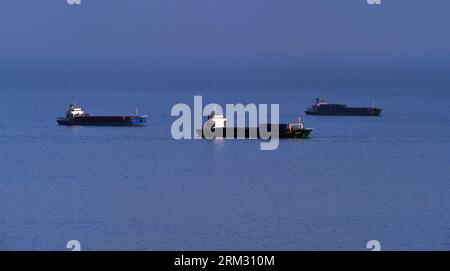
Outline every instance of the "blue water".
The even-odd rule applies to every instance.
[[[66,241],[74,239],[79,240],[83,250],[366,250],[366,242],[373,239],[380,240],[383,250],[450,250],[450,91],[421,89],[264,89],[191,91],[187,90],[98,91],[68,90],[0,90],[0,250],[66,250]],[[385,110],[380,118],[354,117],[302,117],[306,125],[315,129],[310,140],[283,140],[276,151],[260,151],[260,140],[175,141],[171,138],[170,127],[174,119],[170,115],[171,106],[179,102],[193,104],[193,95],[203,95],[204,103],[279,103],[282,122],[293,121],[318,96],[337,102],[355,105],[371,105],[373,101]],[[151,115],[146,128],[85,127],[61,127],[56,125],[56,117],[63,115],[73,100],[92,114],[129,114],[138,106],[141,112]]]

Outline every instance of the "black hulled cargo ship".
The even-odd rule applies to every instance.
[[[77,126],[145,126],[148,115],[137,115],[137,111],[135,116],[92,116],[86,113],[79,107],[73,104],[72,104],[67,112],[65,117],[58,118],[56,122],[60,125]]]
[[[313,130],[312,128],[305,128],[303,123],[301,121],[299,117],[299,123],[277,124],[263,124],[258,127],[226,127],[226,118],[222,115],[217,115],[213,112],[205,123],[203,129],[199,129],[195,132],[202,137],[210,139],[217,138],[259,139],[264,138],[264,134],[272,132],[272,129],[279,129],[279,138],[308,138]]]
[[[328,104],[324,99],[317,98],[316,103],[305,111],[306,114],[311,115],[320,115],[343,116],[380,116],[382,109],[374,106],[370,107],[348,107],[343,104]]]

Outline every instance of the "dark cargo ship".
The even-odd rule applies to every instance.
[[[56,122],[60,125],[77,126],[145,126],[148,115],[138,115],[136,111],[136,116],[91,116],[83,111],[81,108],[73,104],[72,104],[67,112],[65,117],[58,118]]]
[[[226,127],[226,118],[222,115],[217,115],[213,112],[208,118],[203,128],[196,131],[198,135],[202,136],[204,138],[232,138],[261,139],[261,133],[270,132],[274,129],[279,129],[279,138],[308,138],[313,130],[312,128],[305,128],[299,117],[299,123],[279,124],[263,124],[263,131],[258,127]],[[207,134],[211,132],[211,134]]]
[[[382,109],[374,106],[370,107],[348,107],[343,104],[328,104],[325,100],[318,98],[316,100],[316,104],[306,110],[305,113],[309,115],[321,115],[344,116],[380,116]]]

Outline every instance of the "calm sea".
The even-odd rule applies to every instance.
[[[450,250],[450,91],[422,89],[240,89],[222,91],[158,90],[127,91],[39,90],[1,90],[0,95],[0,250],[66,250],[66,241],[74,239],[80,241],[83,250],[366,250],[366,242],[373,239],[380,241],[383,250]],[[203,95],[204,103],[280,103],[281,122],[292,122],[319,96],[333,102],[370,106],[373,102],[384,109],[381,117],[302,117],[306,125],[315,129],[309,140],[282,140],[277,151],[260,151],[260,140],[190,140],[176,141],[171,138],[170,127],[174,119],[170,115],[171,107],[177,103],[193,104],[193,95]],[[61,127],[56,124],[56,118],[65,114],[69,103],[74,101],[92,114],[131,114],[138,105],[140,112],[150,115],[148,126],[144,128],[85,127]]]

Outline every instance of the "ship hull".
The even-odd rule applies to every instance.
[[[127,127],[134,126],[141,127],[146,125],[146,121],[147,117],[145,116],[79,116],[81,117],[65,118],[60,118],[56,120],[59,125],[72,126],[129,126]]]
[[[308,115],[329,116],[380,116],[382,110],[377,108],[348,108],[344,110],[307,110],[304,112]]]
[[[260,128],[238,128],[237,127],[233,128],[216,129],[210,133],[205,132],[203,129],[196,129],[197,134],[203,138],[214,139],[212,138],[250,139],[267,139],[267,136],[261,136],[267,134],[267,130],[270,131],[270,128],[260,132]],[[279,138],[301,138],[305,139],[309,137],[313,130],[309,128],[297,129],[292,129],[290,130],[285,128],[285,125],[279,125]]]

